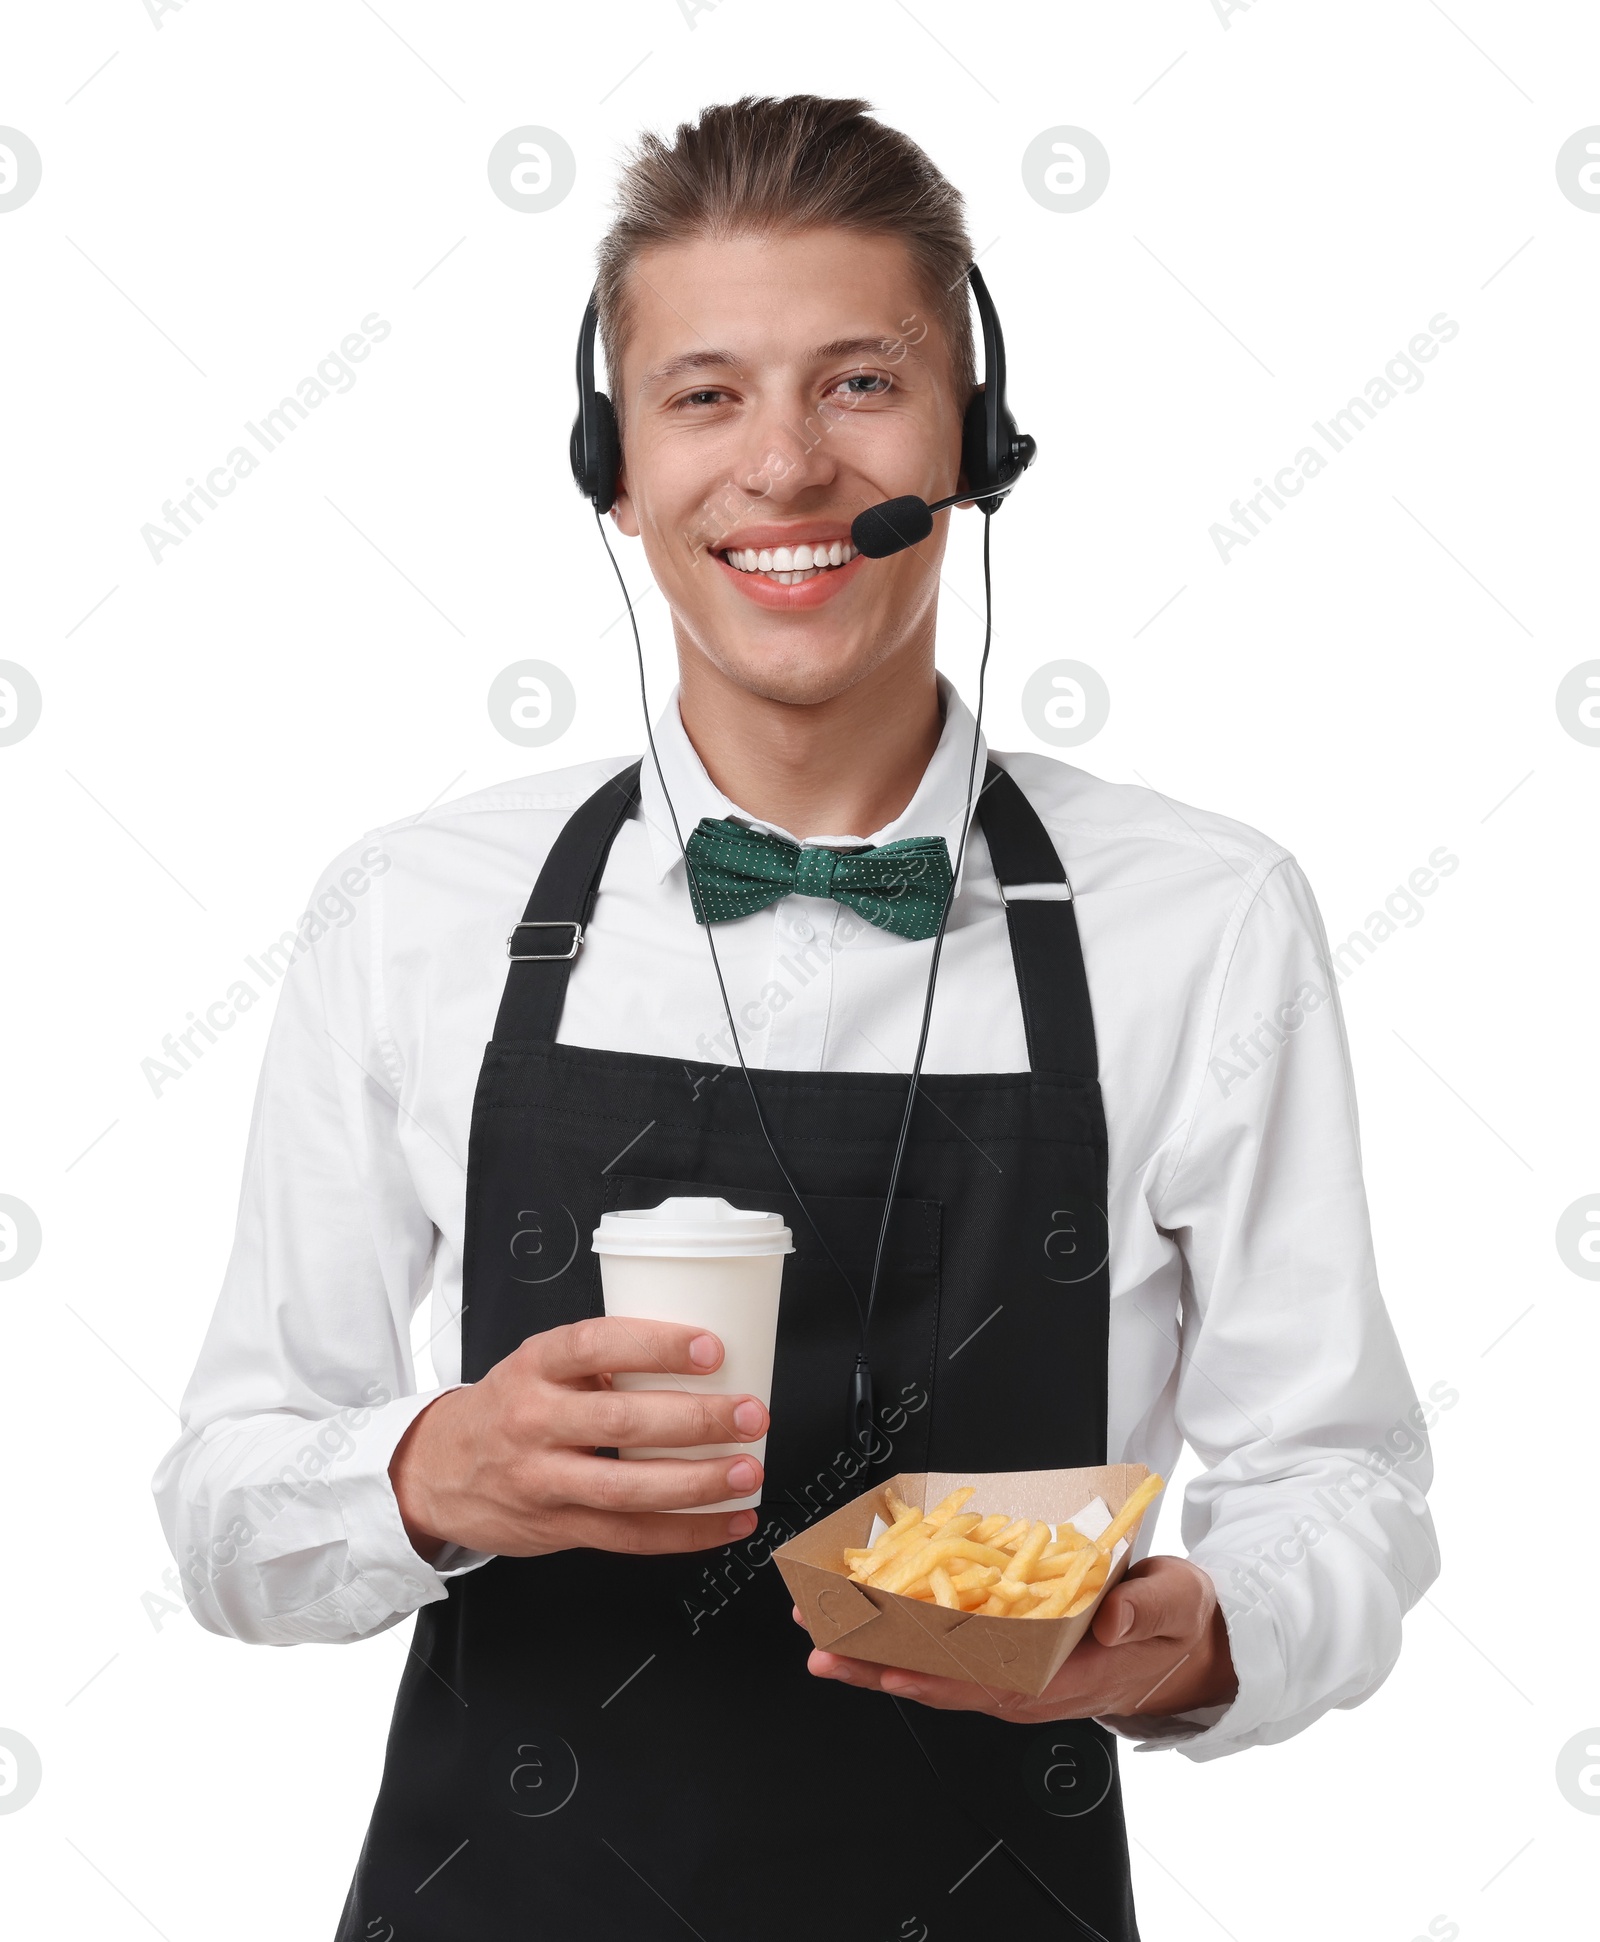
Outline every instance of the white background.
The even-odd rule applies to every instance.
[[[0,1826],[6,1932],[201,1941],[330,1934],[369,1814],[409,1625],[358,1646],[273,1652],[219,1640],[154,1605],[168,1560],[147,1489],[221,1278],[268,1006],[257,1007],[158,1099],[140,1067],[300,913],[324,863],[362,830],[502,778],[640,744],[629,642],[608,568],[566,471],[573,342],[617,152],[633,133],[744,92],[862,92],[959,183],[1008,334],[1014,404],[1042,456],[994,529],[999,602],[988,720],[997,748],[1040,747],[1020,715],[1022,684],[1046,660],[1086,660],[1110,686],[1110,723],[1070,760],[1254,824],[1296,852],[1337,943],[1442,843],[1461,867],[1344,985],[1380,1270],[1417,1386],[1459,1393],[1435,1431],[1444,1576],[1409,1618],[1400,1666],[1375,1698],[1286,1744],[1201,1767],[1169,1754],[1124,1760],[1137,1895],[1146,1942],[1225,1935],[1246,1942],[1577,1935],[1590,1918],[1600,1825],[1556,1788],[1557,1752],[1600,1721],[1591,1512],[1598,1287],[1562,1265],[1554,1239],[1561,1211],[1596,1190],[1594,824],[1600,753],[1563,730],[1554,701],[1563,674],[1594,655],[1596,213],[1559,193],[1560,144],[1600,118],[1600,23],[1588,7],[1425,1],[1151,0],[1137,8],[869,0],[836,9],[617,0],[602,9],[416,0],[192,0],[152,21],[143,0],[10,9],[0,33],[0,111],[44,156],[39,193],[0,220],[6,587],[0,650],[42,686],[41,724],[0,756],[7,947],[0,1184],[43,1222],[38,1264],[0,1287],[0,1473],[6,1478],[1,1723],[39,1748],[43,1787]],[[139,533],[373,310],[394,327],[336,396],[157,567]],[[1460,335],[1269,528],[1223,563],[1207,533],[1441,310]],[[528,122],[556,127],[578,156],[575,190],[546,214],[515,213],[490,194],[485,160],[499,135]],[[577,688],[577,721],[553,748],[512,747],[485,709],[493,675],[530,654],[559,664]],[[1040,207],[1019,173],[1027,141],[1059,123],[1090,128],[1111,153],[1110,189],[1078,214]],[[953,532],[940,658],[971,694],[981,585],[973,519]],[[656,597],[643,606],[655,693],[671,678]]]

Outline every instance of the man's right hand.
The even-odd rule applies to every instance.
[[[573,1547],[642,1553],[682,1552],[714,1547],[748,1535],[758,1522],[755,1510],[687,1514],[689,1507],[750,1494],[764,1474],[754,1456],[620,1461],[595,1455],[597,1448],[698,1445],[758,1439],[768,1429],[768,1411],[756,1397],[702,1393],[672,1386],[676,1374],[705,1375],[721,1364],[724,1349],[715,1334],[688,1326],[605,1315],[533,1334],[476,1383],[443,1394],[416,1417],[394,1451],[388,1470],[408,1537],[419,1555],[432,1561],[449,1542],[497,1555],[530,1556]],[[609,1380],[614,1371],[648,1371],[661,1376],[661,1391],[617,1391]]]

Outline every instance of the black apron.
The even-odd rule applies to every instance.
[[[1137,1942],[1114,1737],[1089,1720],[1026,1725],[901,1701],[808,1674],[809,1648],[770,1553],[795,1532],[895,1471],[1077,1467],[1107,1460],[1107,1148],[1089,996],[1071,900],[1017,901],[1006,912],[1032,1070],[923,1076],[869,1334],[879,1447],[869,1472],[846,1447],[846,1402],[860,1326],[841,1268],[864,1300],[907,1080],[895,1074],[761,1070],[753,1075],[769,1129],[838,1264],[835,1269],[777,1176],[738,1069],[556,1043],[567,978],[617,829],[639,799],[636,765],[580,806],[553,845],[511,949],[542,958],[512,964],[474,1099],[467,1180],[462,1376],[475,1381],[534,1332],[604,1313],[592,1234],[606,1209],[653,1206],[669,1194],[710,1194],[783,1215],[795,1238],[784,1271],[763,1498],[752,1537],[716,1550],[653,1558],[584,1550],[489,1561],[421,1610],[398,1696],[379,1796],[338,1932],[339,1942],[614,1942],[952,1939],[998,1917],[1009,1933]],[[978,810],[1000,885],[1066,881],[1055,847],[1019,787],[991,763]]]

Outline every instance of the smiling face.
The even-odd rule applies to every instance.
[[[622,532],[642,538],[650,570],[672,609],[684,686],[725,683],[769,700],[801,705],[832,701],[893,660],[911,656],[931,674],[935,607],[948,515],[938,514],[929,540],[880,562],[853,554],[850,523],[866,506],[911,492],[931,501],[958,489],[962,402],[955,395],[948,350],[904,246],[896,237],[830,229],[697,239],[645,251],[629,274],[627,338],[619,381],[623,463],[615,516]]]

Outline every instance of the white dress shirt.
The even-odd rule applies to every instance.
[[[1240,1689],[1231,1704],[1184,1716],[1107,1721],[1117,1729],[1201,1759],[1284,1738],[1375,1691],[1397,1658],[1401,1617],[1437,1574],[1425,1423],[1377,1286],[1348,1048],[1319,911],[1294,857],[1251,827],[1034,753],[1001,755],[1054,838],[1074,894],[1095,1024],[1109,1141],[1109,1457],[1170,1473],[1185,1438],[1205,1467],[1184,1496],[1182,1542],[1220,1589]],[[327,928],[310,927],[283,978],[252,1118],[235,1246],[182,1412],[186,1431],[158,1469],[154,1489],[193,1612],[211,1630],[257,1642],[348,1641],[394,1625],[485,1559],[454,1547],[430,1567],[407,1542],[386,1468],[401,1434],[439,1390],[416,1393],[412,1313],[431,1289],[431,1358],[445,1388],[459,1382],[466,1159],[474,1086],[507,975],[506,938],[563,823],[623,759],[512,780],[371,833],[332,863],[317,887]],[[909,1071],[931,947],[861,923],[836,902],[796,895],[715,930],[748,1064],[809,1071]],[[720,1064],[733,1056],[703,930],[694,923],[673,822],[647,754],[640,813],[619,830],[558,1028],[562,1042]],[[1029,1065],[1003,906],[976,820],[946,938],[925,1064],[928,1072],[1023,1071]],[[960,832],[973,730],[971,713],[944,682],[945,726],[906,812],[884,829],[814,840],[880,842]],[[683,729],[674,695],[654,732],[679,826],[741,812],[717,791]]]

